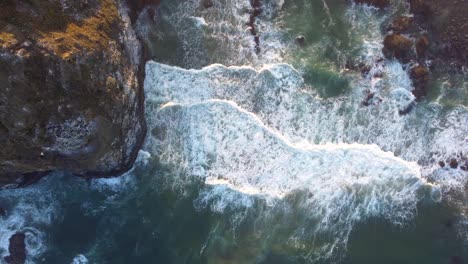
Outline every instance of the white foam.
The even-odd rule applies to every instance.
[[[162,3],[161,19],[174,28],[169,34],[176,34],[183,53],[176,55],[182,57],[184,67],[196,68],[215,63],[222,63],[226,65],[239,65],[246,64],[259,65],[270,62],[278,62],[281,58],[283,33],[273,25],[273,18],[281,8],[284,0],[276,0],[265,2],[262,7],[262,15],[256,19],[256,26],[261,42],[261,53],[256,55],[254,38],[247,26],[250,16],[249,12],[252,8],[249,0],[226,0],[218,1],[210,8],[201,8],[199,0],[189,0],[179,1],[175,0],[167,3]],[[140,23],[137,27],[140,35],[149,35],[144,23]],[[159,32],[162,40],[167,32]]]
[[[367,80],[359,79],[351,84],[355,88],[344,98],[324,100],[316,96],[310,87],[305,86],[300,74],[287,64],[276,64],[268,65],[259,70],[248,67],[227,67],[220,65],[212,65],[199,70],[186,70],[153,62],[147,62],[145,85],[147,112],[155,111],[162,104],[169,102],[184,104],[191,104],[211,99],[220,99],[234,101],[244,109],[257,115],[267,125],[293,142],[303,141],[320,144],[331,143],[349,143],[376,144],[383,149],[395,153],[406,160],[415,161],[423,165],[424,175],[430,175],[434,169],[434,159],[447,159],[456,153],[468,151],[466,141],[468,127],[463,125],[468,119],[468,109],[460,107],[448,111],[435,103],[425,105],[421,104],[406,116],[400,116],[399,111],[407,107],[415,99],[411,92],[411,82],[399,63],[391,60],[384,69],[385,76],[371,83]],[[366,108],[360,104],[365,98],[365,90],[376,91],[376,96],[383,99]]]
[[[197,208],[207,207],[216,212],[252,207],[258,197],[264,200],[269,208],[289,208],[289,199],[295,199],[304,217],[301,223],[315,223],[314,227],[300,226],[290,234],[289,242],[296,247],[309,247],[305,239],[327,232],[327,241],[314,246],[312,258],[331,257],[346,246],[349,235],[355,224],[373,216],[383,217],[396,224],[403,224],[414,215],[421,193],[438,203],[453,186],[462,186],[466,172],[456,171],[457,177],[451,177],[444,171],[440,171],[434,159],[445,159],[459,151],[467,152],[466,145],[457,144],[466,140],[468,111],[462,107],[447,111],[436,104],[421,105],[406,116],[400,116],[399,111],[413,101],[411,82],[399,62],[391,61],[379,66],[384,75],[371,81],[357,78],[352,84],[353,90],[344,97],[324,100],[318,97],[312,87],[306,86],[299,73],[288,64],[270,64],[258,70],[250,67],[227,67],[217,64],[198,70],[187,70],[152,62],[147,63],[145,84],[146,102],[146,116],[151,134],[148,138],[144,149],[165,162],[181,166],[183,172],[205,182],[208,187],[200,191],[200,197],[194,202]],[[368,107],[361,106],[365,90],[371,89],[384,99]],[[188,181],[185,176],[173,178],[174,185],[182,185]],[[428,176],[436,183],[437,188],[424,181]],[[439,129],[440,124],[447,124],[443,129]],[[306,193],[296,199],[297,193]],[[439,177],[431,177],[439,172]]]
[[[25,241],[27,253],[27,263],[35,263],[37,257],[44,253],[46,242],[46,235],[41,227],[47,226],[59,219],[59,205],[53,194],[47,189],[47,185],[44,181],[30,188],[2,190],[0,193],[0,198],[5,206],[7,206],[7,216],[0,219],[0,260],[9,255],[8,249],[10,237],[16,233],[24,233],[26,237]]]
[[[215,211],[221,211],[230,206],[251,206],[253,203],[250,197],[261,197],[271,206],[297,192],[304,192],[308,194],[300,206],[307,216],[318,221],[317,232],[329,231],[335,233],[340,241],[346,241],[353,224],[374,216],[384,217],[395,223],[402,223],[412,217],[419,199],[418,192],[423,186],[430,186],[421,179],[418,166],[400,159],[388,152],[384,152],[374,145],[344,144],[313,145],[307,144],[294,144],[262,123],[259,118],[229,101],[209,100],[204,102],[185,106],[179,105],[166,106],[156,112],[149,113],[152,127],[157,130],[163,128],[166,132],[164,139],[155,138],[152,144],[158,147],[153,149],[163,162],[182,165],[186,173],[204,180],[206,184],[214,187],[203,193],[196,204],[210,207]],[[238,194],[229,193],[229,189],[247,197],[240,199]]]
[[[80,254],[76,256],[73,260],[71,264],[85,264],[89,263],[88,259],[84,255]]]

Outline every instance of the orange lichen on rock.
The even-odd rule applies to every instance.
[[[0,30],[0,47],[6,49],[16,45],[18,42],[18,41],[15,35],[9,32],[3,31],[2,33]]]
[[[55,53],[64,59],[81,52],[92,52],[99,49],[107,48],[112,38],[111,35],[119,33],[114,32],[117,27],[117,23],[120,23],[120,17],[115,2],[111,0],[103,0],[98,12],[93,16],[87,18],[80,22],[69,22],[64,30],[60,31],[45,32],[41,32],[41,37],[38,41],[45,46],[52,49]]]

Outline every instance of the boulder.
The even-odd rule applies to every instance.
[[[392,33],[394,34],[387,35],[384,40],[384,45],[383,52],[386,58],[395,58],[399,60],[406,61],[408,58],[412,51],[412,46],[413,44],[411,40],[406,37],[402,35],[397,33]]]
[[[25,238],[26,238],[25,234],[21,233],[15,233],[9,240],[9,256],[5,257],[4,260],[9,264],[24,264],[26,260],[26,251]]]

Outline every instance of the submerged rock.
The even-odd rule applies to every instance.
[[[389,6],[390,4],[390,0],[353,0],[357,3],[361,3],[371,5],[380,8],[384,8]]]
[[[201,0],[201,5],[205,8],[209,8],[213,6],[214,5],[213,0]]]
[[[117,0],[61,1],[46,0],[40,3],[16,1],[2,2],[0,9],[8,8],[12,13],[0,15],[0,140],[2,146],[0,153],[0,184],[15,183],[26,174],[56,170],[63,170],[82,175],[112,175],[122,173],[131,167],[145,133],[145,122],[143,116],[143,92],[144,66],[141,46],[134,33],[125,6]]]
[[[5,263],[14,264],[24,264],[26,260],[26,255],[25,234],[21,233],[18,233],[14,235],[9,239],[9,256],[8,256],[3,259],[7,262]]]

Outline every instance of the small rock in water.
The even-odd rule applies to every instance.
[[[448,263],[453,264],[464,264],[464,261],[462,257],[458,256],[453,256],[450,258],[450,262]]]
[[[297,37],[296,38],[296,43],[301,46],[304,46],[305,44],[305,37],[301,35]]]
[[[439,161],[439,166],[443,168],[444,166],[445,168],[445,162],[443,161]]]
[[[201,0],[201,3],[204,8],[209,8],[213,6],[214,5],[213,0]]]
[[[6,210],[4,208],[0,207],[0,217],[2,217],[6,216]]]
[[[449,164],[451,168],[456,169],[458,166],[458,161],[455,159],[451,159]]]
[[[10,255],[4,258],[6,262],[6,263],[13,264],[24,264],[26,260],[26,253],[25,238],[25,234],[21,233],[16,233],[16,234],[12,236],[9,240],[9,253]]]

